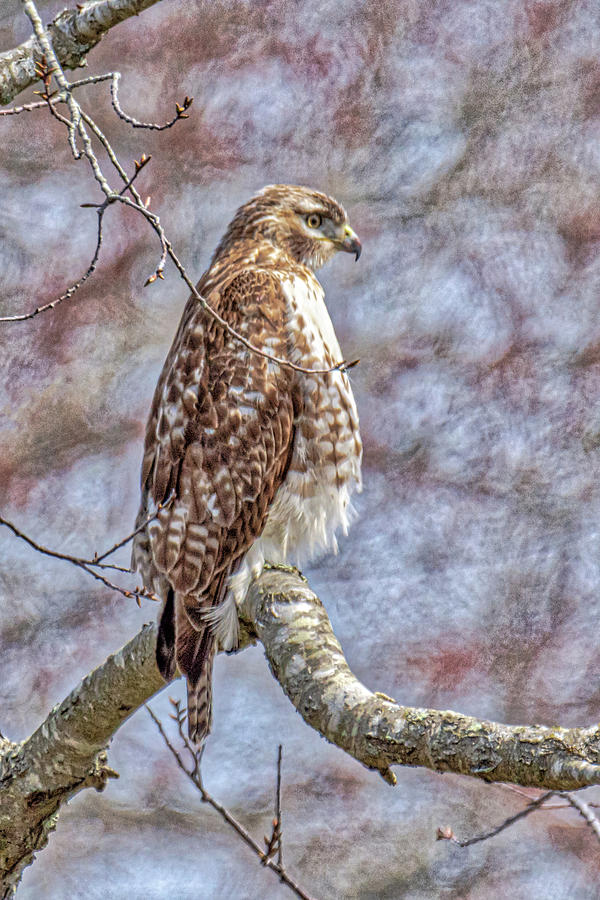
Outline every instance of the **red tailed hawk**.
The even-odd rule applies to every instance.
[[[141,478],[142,496],[137,526],[172,499],[134,539],[133,566],[141,573],[145,586],[164,599],[156,651],[158,667],[166,680],[174,677],[176,666],[187,678],[189,736],[198,745],[210,731],[212,666],[217,645],[230,650],[238,641],[237,605],[265,562],[301,564],[319,551],[336,548],[335,531],[348,528],[351,492],[360,488],[362,450],[356,407],[347,375],[339,370],[326,374],[304,374],[251,351],[232,335],[192,296],[188,301],[157,386],[147,427]],[[256,348],[309,369],[327,369],[342,361],[341,351],[324,301],[324,292],[313,272],[340,249],[360,256],[361,245],[342,207],[332,198],[304,187],[277,185],[266,187],[237,211],[197,288],[211,307]]]

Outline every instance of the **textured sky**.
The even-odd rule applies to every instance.
[[[199,277],[235,208],[267,182],[304,183],[332,194],[344,204],[365,248],[358,266],[345,254],[321,272],[329,306],[346,358],[362,358],[352,375],[365,445],[365,489],[357,504],[359,518],[339,552],[306,572],[322,598],[352,668],[367,685],[408,704],[434,706],[508,722],[583,725],[598,721],[600,664],[598,658],[600,551],[600,10],[596,2],[484,0],[189,2],[166,0],[112,31],[90,55],[88,72],[122,71],[122,106],[140,119],[164,121],[186,94],[195,97],[190,119],[161,134],[131,130],[113,117],[104,87],[87,87],[81,97],[128,166],[145,151],[154,157],[139,181],[192,277]],[[525,800],[505,788],[419,770],[398,770],[394,789],[318,737],[294,713],[257,648],[216,662],[214,730],[205,754],[205,784],[261,838],[270,828],[277,745],[283,738],[286,866],[310,894],[320,898],[481,900],[502,895],[575,900],[597,896],[600,851],[581,819],[564,810],[536,814],[493,840],[465,850],[435,840],[437,826],[449,825],[463,838],[485,830],[521,808]],[[186,299],[185,287],[171,268],[164,282],[142,288],[158,259],[157,241],[141,220],[124,209],[109,211],[99,270],[75,298],[32,322],[1,326],[0,509],[34,537],[55,548],[88,555],[130,532],[136,511],[143,428],[154,385]],[[33,898],[281,898],[289,896],[189,788],[142,710],[117,734],[109,760],[122,776],[101,795],[84,792],[64,812],[48,847],[26,874],[19,896]],[[156,613],[110,593],[63,563],[44,560],[4,531],[0,536],[0,729],[13,740],[25,737],[77,681]],[[79,205],[100,198],[86,166],[72,161],[62,127],[42,112],[0,120],[0,308],[3,314],[26,311],[60,294],[87,266],[95,243],[95,213]],[[0,12],[0,50],[11,47],[29,34],[18,0],[8,0]],[[47,22],[65,4],[39,3]],[[169,702],[162,695],[153,705],[166,718]]]

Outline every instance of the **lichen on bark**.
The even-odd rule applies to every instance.
[[[85,65],[86,56],[108,30],[128,18],[155,4],[158,0],[98,0],[79,9],[64,10],[49,24],[47,29],[58,59],[63,68],[72,69]],[[16,95],[40,79],[35,70],[35,64],[40,55],[36,38],[32,36],[17,47],[0,54],[0,106],[10,103]]]
[[[600,728],[551,728],[539,725],[510,726],[445,711],[404,706],[362,684],[351,672],[322,603],[300,574],[286,568],[270,567],[252,584],[240,613],[243,647],[257,639],[262,643],[271,671],[298,712],[311,727],[369,769],[375,770],[393,785],[392,765],[422,766],[439,772],[452,772],[495,782],[502,781],[545,789],[569,790],[600,783]],[[91,672],[22,744],[0,741],[0,867],[3,896],[9,896],[36,852],[45,846],[62,804],[86,786],[102,790],[114,772],[107,766],[106,747],[118,727],[165,684],[155,665],[156,626],[147,624],[128,644]]]

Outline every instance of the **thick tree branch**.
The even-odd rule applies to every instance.
[[[8,897],[19,882],[23,869],[32,862],[34,853],[43,848],[55,827],[59,807],[82,788],[92,786],[101,791],[112,773],[106,766],[105,748],[112,735],[124,721],[154,693],[165,685],[155,665],[154,652],[156,632],[153,626],[145,626],[127,645],[84,679],[61,704],[52,710],[43,724],[23,744],[0,744],[0,897]]]
[[[294,575],[274,570],[264,572],[248,593],[243,612],[244,618],[251,623],[264,647],[272,672],[295,707],[309,725],[367,767],[379,770],[386,780],[395,781],[389,767],[396,764],[426,767],[438,771],[475,776],[488,781],[514,782],[526,786],[549,789],[569,790],[600,783],[600,727],[566,729],[558,727],[530,726],[512,726],[480,720],[453,712],[401,706],[382,695],[374,694],[358,681],[349,668],[322,604],[306,583]]]
[[[155,4],[159,0],[98,0],[86,4],[80,9],[62,11],[49,26],[48,30],[55,53],[63,68],[74,69],[85,64],[86,56],[108,30],[128,18]],[[32,36],[17,47],[0,54],[0,105],[7,105],[17,95],[39,79],[35,66],[41,55],[36,37]]]
[[[567,729],[538,726],[510,726],[479,720],[452,712],[405,707],[367,689],[351,673],[322,604],[303,578],[295,572],[268,567],[251,587],[241,613],[244,646],[256,636],[261,641],[274,676],[307,723],[367,767],[378,770],[388,782],[395,781],[389,767],[397,763],[474,776],[490,781],[513,782],[528,786],[565,791],[600,783],[600,727]],[[26,742],[17,745],[0,738],[0,863],[2,896],[8,896],[36,851],[42,848],[54,827],[60,805],[84,787],[102,789],[113,772],[106,766],[105,747],[121,724],[164,684],[154,662],[156,628],[148,625],[123,648],[82,681]]]

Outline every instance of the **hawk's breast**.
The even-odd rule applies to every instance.
[[[356,406],[347,374],[337,371],[323,375],[298,373],[298,383],[303,400],[302,411],[297,421],[292,459],[286,478],[278,490],[261,540],[265,557],[274,561],[291,561],[302,564],[321,551],[337,548],[335,533],[339,527],[346,532],[351,516],[350,497],[355,490],[360,490],[362,448]],[[291,361],[310,369],[321,369],[333,366],[343,358],[324,299],[323,288],[308,269],[306,275],[294,274],[281,277],[288,308],[289,353]]]

